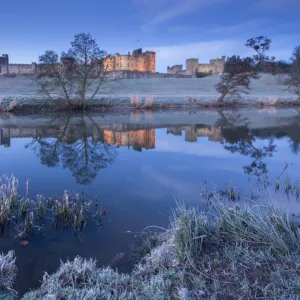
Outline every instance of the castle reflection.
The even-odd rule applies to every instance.
[[[105,129],[104,132],[104,141],[108,144],[113,144],[117,147],[122,146],[126,146],[130,147],[131,145],[134,150],[140,151],[143,149],[141,148],[148,149],[154,149],[155,147],[155,129],[151,129],[132,131],[133,130],[122,132],[121,132]]]
[[[107,128],[101,128],[100,130],[94,125],[88,126],[85,134],[92,137],[92,143],[104,142],[110,145],[131,147],[137,151],[146,150],[155,148],[155,128],[147,129],[137,129],[127,130],[131,127],[130,124],[116,124],[113,129]],[[53,126],[46,128],[28,128],[24,127],[20,128],[0,128],[0,145],[6,147],[10,147],[11,143],[11,139],[18,138],[60,138],[60,143],[71,144],[83,137],[84,133],[82,132],[81,128],[76,125],[69,125],[62,136],[62,128],[59,126]],[[185,141],[190,142],[196,142],[198,137],[208,137],[208,141],[216,141],[221,143],[225,142],[222,136],[221,129],[211,126],[192,125],[180,126],[175,126],[166,127],[167,134],[179,135],[180,137],[185,132]]]
[[[290,123],[283,126],[279,126],[255,128],[249,128],[246,121],[241,125],[236,121],[241,120],[237,115],[227,116],[219,111],[220,117],[213,125],[201,124],[170,124],[166,125],[152,122],[148,115],[130,114],[130,122],[114,123],[110,120],[107,124],[99,116],[97,122],[88,115],[83,115],[79,117],[75,115],[65,116],[51,120],[50,124],[40,123],[31,123],[31,126],[19,126],[15,123],[5,124],[0,129],[0,146],[11,147],[11,140],[19,138],[31,138],[27,148],[32,149],[40,159],[42,164],[52,167],[62,163],[64,167],[70,169],[79,183],[90,183],[100,170],[109,166],[114,162],[118,154],[117,147],[127,147],[137,151],[156,149],[157,129],[162,130],[167,134],[184,137],[184,141],[193,143],[198,141],[198,138],[206,138],[211,142],[216,142],[224,145],[224,149],[234,154],[238,154],[250,157],[250,163],[242,167],[247,174],[259,176],[268,172],[265,158],[272,156],[276,149],[275,139],[287,137],[291,150],[295,153],[300,152],[300,140],[299,119],[297,115]],[[147,118],[140,121],[132,120],[133,115],[136,119]],[[259,139],[264,140],[264,144],[255,142]]]
[[[188,126],[176,126],[168,127],[167,130],[167,134],[170,134],[177,135],[181,136],[183,131],[185,132],[185,141],[190,142],[197,142],[198,137],[208,137],[209,142],[210,141],[214,141],[219,142],[223,144],[224,140],[222,136],[221,129],[216,127],[211,126],[199,125],[192,125]]]

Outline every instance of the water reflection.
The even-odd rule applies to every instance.
[[[33,150],[40,159],[41,163],[50,167],[56,167],[61,161],[62,167],[70,170],[78,183],[83,184],[90,184],[96,176],[100,170],[105,168],[114,162],[117,155],[116,150],[104,141],[104,132],[93,121],[89,116],[81,115],[79,123],[75,126],[71,124],[72,118],[71,114],[65,117],[65,124],[56,129],[54,129],[52,133],[55,137],[47,137],[47,132],[33,132],[37,136],[28,144],[25,147]],[[92,121],[92,125],[87,122],[87,119]]]
[[[257,136],[248,128],[249,120],[241,115],[239,112],[232,113],[227,116],[220,110],[218,112],[220,116],[220,120],[217,121],[217,125],[219,125],[222,129],[222,135],[226,141],[224,148],[234,154],[238,153],[244,156],[248,156],[252,159],[251,163],[243,167],[245,173],[249,175],[253,175],[259,177],[264,174],[268,172],[266,163],[264,162],[264,158],[268,157],[272,157],[274,152],[276,151],[276,147],[273,136],[266,138],[266,145],[256,146]]]
[[[208,141],[221,143],[224,149],[233,154],[238,154],[250,158],[250,163],[243,165],[243,169],[246,174],[259,177],[268,173],[266,159],[273,156],[276,151],[276,139],[288,136],[290,147],[293,153],[298,153],[300,148],[300,111],[289,119],[287,124],[278,126],[255,128],[251,128],[249,118],[244,116],[240,111],[228,111],[218,110],[217,117],[212,126],[204,123],[186,124],[172,124],[164,125],[151,122],[154,118],[152,113],[131,112],[129,116],[129,122],[112,122],[106,123],[95,121],[93,117],[87,114],[72,114],[64,115],[60,114],[52,118],[48,124],[43,126],[14,128],[13,126],[0,129],[0,144],[9,147],[11,138],[20,137],[31,137],[32,141],[25,146],[33,151],[39,157],[41,164],[54,168],[60,164],[65,168],[70,170],[78,183],[83,184],[90,184],[102,168],[106,168],[114,163],[118,155],[118,150],[120,146],[131,148],[136,151],[155,149],[156,137],[156,128],[167,128],[165,133],[180,136],[184,133],[186,142],[197,142],[200,137],[208,137]]]

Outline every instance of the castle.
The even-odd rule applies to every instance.
[[[142,48],[138,48],[140,49],[134,50],[131,55],[130,53],[123,55],[117,53],[113,56],[107,56],[104,60],[104,70],[108,72],[113,71],[134,71],[156,73],[156,53],[151,51],[142,52]]]
[[[209,73],[213,74],[218,73],[223,73],[224,71],[226,57],[222,55],[222,58],[211,59],[208,64],[199,64],[198,59],[194,58],[187,59],[186,62],[186,70],[183,70],[183,65],[175,65],[171,67],[167,67],[167,73],[170,74],[175,74],[190,75],[194,78],[197,77],[197,73]]]
[[[199,64],[198,59],[192,58],[186,60],[186,70],[183,70],[183,65],[175,65],[171,67],[167,67],[167,73],[156,73],[156,53],[152,51],[143,52],[141,47],[133,51],[132,54],[121,55],[117,53],[114,55],[109,55],[104,58],[98,71],[112,73],[123,73],[118,75],[124,78],[139,78],[145,76],[149,78],[151,77],[155,78],[180,77],[184,78],[197,77],[197,73],[201,72],[204,73],[224,73],[225,60],[227,58],[223,55],[222,58],[211,59],[208,64]],[[0,58],[0,75],[28,75],[40,72],[37,64],[33,62],[32,64],[10,64],[8,54],[3,54]]]
[[[121,55],[118,53],[113,56],[109,55],[105,58],[103,63],[105,72],[120,71],[133,71],[155,73],[156,71],[156,53],[151,51],[143,52],[141,47],[140,49],[134,50],[131,55],[129,52],[128,55]],[[0,74],[5,75],[11,74],[12,75],[24,75],[35,74],[38,70],[36,63],[28,64],[9,64],[9,58],[7,54],[3,54],[0,58]]]

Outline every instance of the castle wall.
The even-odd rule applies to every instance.
[[[120,70],[128,70],[132,69],[133,65],[132,64],[132,57],[129,55],[116,55],[115,58],[115,69]]]
[[[178,73],[179,74],[161,73],[145,72],[133,71],[129,71],[125,70],[127,71],[114,71],[108,72],[107,76],[111,78],[118,79],[123,78],[121,79],[126,79],[145,78],[192,78],[192,76],[190,75]]]
[[[211,64],[198,64],[197,71],[197,72],[210,73],[216,73],[215,68],[215,66]]]
[[[23,75],[34,74],[36,70],[35,65],[36,64],[9,64],[8,67],[8,73],[11,74],[21,74]]]

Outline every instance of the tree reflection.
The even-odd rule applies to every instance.
[[[274,152],[276,151],[275,139],[272,137],[267,139],[267,145],[259,146],[256,145],[257,139],[254,133],[249,130],[247,118],[242,119],[241,115],[237,112],[230,114],[232,115],[226,116],[222,110],[218,111],[220,116],[220,120],[218,120],[216,125],[221,127],[223,137],[225,138],[225,143],[224,148],[234,154],[238,153],[244,156],[248,156],[252,159],[251,163],[243,167],[245,173],[249,175],[253,175],[259,177],[267,173],[268,172],[267,165],[263,159],[267,157],[272,157]]]
[[[297,114],[294,118],[294,124],[296,124],[296,126],[294,126],[291,128],[289,144],[291,149],[294,154],[298,154],[300,151],[300,137],[298,128],[300,127],[300,109],[298,108],[296,108]]]
[[[103,131],[97,125],[90,116],[82,114],[80,116],[80,124],[71,125],[71,121],[73,116],[70,114],[64,117],[65,122],[61,130],[60,136],[56,138],[40,137],[34,139],[28,144],[25,147],[33,150],[40,159],[41,163],[49,167],[54,167],[61,163],[63,167],[70,170],[75,178],[77,183],[84,184],[90,184],[96,176],[100,170],[105,168],[114,162],[117,154],[116,149],[112,146],[103,141]],[[91,135],[89,130],[91,127],[96,136],[96,140]],[[89,120],[91,124],[87,124],[86,120]]]

